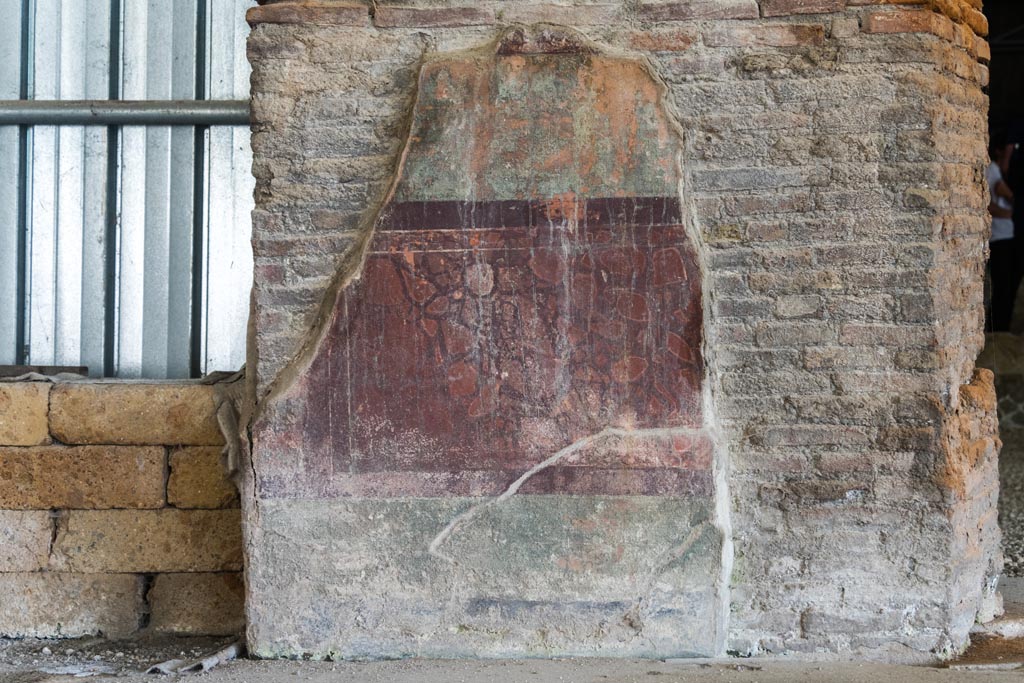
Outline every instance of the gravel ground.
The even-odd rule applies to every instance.
[[[49,676],[40,677],[36,674],[77,676],[80,681],[83,677],[103,676],[123,676],[143,672],[152,665],[172,659],[197,659],[216,651],[236,639],[200,637],[182,638],[153,637],[116,641],[94,638],[54,640],[32,639],[0,639],[0,683],[28,683],[38,680],[50,680]]]
[[[1024,577],[1024,434],[1021,430],[1003,431],[1004,446],[1000,454],[1000,521],[1003,537],[1004,571],[1007,576]]]

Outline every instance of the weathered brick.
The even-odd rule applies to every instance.
[[[846,4],[850,7],[894,4],[903,5],[923,5],[928,4],[929,0],[846,0]]]
[[[626,36],[626,45],[632,49],[653,52],[679,52],[689,50],[698,37],[697,31],[689,28],[683,29],[678,28],[674,29],[662,29],[642,31],[633,31]]]
[[[496,18],[504,23],[550,23],[581,26],[596,25],[608,25],[622,20],[622,4],[582,4],[576,5],[507,3],[498,10]]]
[[[759,0],[763,16],[770,17],[798,14],[812,14],[838,12],[844,9],[847,0]]]
[[[791,47],[803,45],[820,45],[824,43],[825,34],[823,25],[782,24],[768,25],[737,26],[719,25],[706,30],[703,35],[705,44],[712,47]]]
[[[487,25],[494,23],[496,19],[492,9],[471,6],[453,7],[402,7],[387,5],[377,5],[373,20],[374,25],[381,28],[416,27],[445,27]]]
[[[867,33],[929,33],[949,40],[953,40],[953,29],[949,19],[930,10],[904,10],[871,12],[862,20],[862,30]]]
[[[168,504],[180,508],[221,508],[237,506],[238,500],[237,488],[229,479],[222,461],[221,449],[216,447],[188,447],[172,450],[169,457],[169,470],[167,490]]]
[[[51,384],[47,382],[1,382],[0,387],[0,445],[25,446],[39,445],[49,442],[49,433],[47,420],[49,395]]]
[[[69,383],[54,387],[51,393],[50,429],[55,438],[69,444],[219,445],[224,442],[216,419],[215,388],[210,385],[177,383]]]
[[[761,444],[768,447],[789,446],[842,446],[847,447],[867,444],[871,441],[863,428],[844,425],[835,425],[815,424],[813,425],[791,425],[780,427],[771,427],[764,430],[759,440]]]
[[[883,347],[871,346],[873,347],[813,347],[805,350],[805,367],[810,370],[843,368],[852,369],[865,369],[888,368],[893,366],[892,351]]]
[[[47,511],[22,511],[0,510],[0,572],[31,572],[44,568],[47,563],[53,521]]]
[[[338,2],[318,2],[307,0],[286,1],[249,8],[245,17],[250,26],[261,24],[317,24],[359,26],[368,26],[370,22],[369,8],[366,4]]]
[[[159,508],[165,504],[165,450],[161,447],[109,446],[55,446],[0,448],[0,508],[23,509],[46,509]]]
[[[818,314],[821,308],[821,297],[817,295],[787,295],[777,298],[775,305],[775,312],[778,317],[783,318],[798,318],[813,317]]]
[[[679,1],[655,2],[642,2],[637,9],[637,16],[644,21],[677,21],[723,19],[755,19],[759,17],[759,10],[756,0],[683,0]]]
[[[187,510],[166,509],[138,511],[72,511],[60,520],[51,560],[51,568],[59,571],[88,572],[168,572],[235,571],[241,569],[241,530],[240,515],[237,510]]]
[[[230,635],[241,634],[245,628],[244,607],[244,585],[240,574],[232,572],[216,573],[166,573],[157,575],[147,597],[150,607],[150,618],[149,627],[153,632],[184,635]]]
[[[903,451],[909,451],[926,450],[935,445],[937,434],[935,428],[905,426],[896,426],[886,428],[879,433],[878,446],[886,450]]]
[[[868,345],[873,344],[895,346],[909,346],[932,347],[936,345],[936,330],[932,326],[914,325],[894,325],[849,323],[842,326],[839,337],[840,343],[854,345]]]
[[[45,572],[0,574],[0,637],[63,638],[102,635],[108,638],[128,637],[139,629],[143,606],[143,578],[130,574],[73,574]]]

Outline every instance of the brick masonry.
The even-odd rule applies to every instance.
[[[508,22],[540,20],[572,26],[597,46],[647,62],[666,88],[670,107],[683,133],[681,201],[697,233],[704,267],[706,370],[712,414],[725,464],[729,529],[728,627],[717,644],[718,652],[856,651],[896,646],[943,656],[964,645],[973,615],[990,613],[999,549],[994,516],[994,442],[984,377],[974,378],[974,360],[982,346],[982,275],[987,235],[984,186],[987,62],[986,28],[974,0],[889,3],[872,0],[686,0],[675,2],[408,2],[269,3],[250,12],[256,190],[253,239],[256,262],[251,369],[256,414],[298,377],[315,352],[320,328],[335,304],[334,294],[359,266],[359,251],[386,196],[404,140],[424,58],[491,45]],[[262,503],[250,480],[245,513],[250,521],[250,594],[270,600],[317,594],[296,554],[312,543],[316,558],[345,557],[348,564],[324,567],[364,581],[396,581],[410,610],[423,603],[407,579],[431,564],[393,564],[401,543],[426,543],[430,537],[389,538],[387,519],[438,529],[457,512],[434,507],[333,503],[334,533],[321,532],[323,502]],[[256,653],[328,653],[299,630],[276,631],[271,607],[248,628]],[[584,605],[571,607],[550,653],[576,651],[586,618]],[[259,589],[263,567],[294,578],[286,596]],[[491,651],[486,619],[481,628],[456,655]],[[474,559],[484,576],[501,582],[501,563],[485,552]],[[400,633],[375,652],[399,655]],[[523,497],[519,519],[531,519],[530,499]]]
[[[222,442],[215,411],[225,386],[191,383],[11,382],[0,386],[0,637],[130,636],[142,632],[221,635],[241,632],[243,617],[241,581],[241,533],[237,493],[222,462]]]

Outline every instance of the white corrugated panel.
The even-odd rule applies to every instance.
[[[104,265],[107,134],[105,128],[73,126],[35,126],[30,137],[30,175],[28,289],[28,320],[29,362],[42,365],[88,365],[92,375],[103,375],[104,325]],[[82,0],[76,3],[59,0],[35,0],[33,16],[34,38],[32,42],[30,94],[35,99],[104,99],[109,93],[110,0]]]
[[[14,126],[0,126],[0,178],[5,179],[0,184],[0,364],[13,364],[17,362],[17,322],[22,305],[19,296],[19,220],[18,211],[21,182],[19,171],[19,128]],[[6,19],[0,23],[0,61],[5,67],[0,69],[0,99],[16,99],[20,98],[21,76],[21,0],[0,0],[0,15]]]
[[[42,365],[88,365],[93,375],[164,378],[242,366],[253,260],[249,244],[253,186],[248,127],[128,126],[113,132],[102,126],[34,126],[21,142],[16,127],[0,128],[0,172],[13,181],[0,185],[0,322],[0,356],[0,363],[20,362],[16,320],[25,311],[26,363]],[[249,70],[245,55],[245,12],[256,0],[0,0],[0,16],[13,17],[26,10],[28,46],[22,46],[22,24],[12,20],[0,26],[0,99],[16,99],[27,85],[28,96],[37,99],[118,99],[133,100],[247,99]],[[19,219],[19,182],[23,174],[28,178],[25,210]],[[27,223],[24,250],[20,251],[19,220]],[[28,83],[22,84],[21,65],[27,65]],[[27,144],[27,157],[19,162],[19,148]]]
[[[121,156],[122,174],[119,275],[118,375],[124,377],[185,377],[190,373],[193,193],[194,128],[183,126],[124,127]],[[190,99],[195,98],[196,0],[126,0],[124,5],[122,98],[127,99]]]
[[[245,348],[253,265],[251,242],[251,217],[254,183],[251,171],[252,158],[249,127],[212,127],[209,132],[207,175],[206,218],[207,233],[203,249],[205,268],[203,299],[205,303],[205,317],[203,334],[203,361],[207,371],[238,369],[245,361]],[[246,10],[255,4],[255,0],[220,0],[210,5],[208,98],[213,99],[248,99],[250,68],[244,50],[237,47],[244,44],[249,30],[244,18]]]

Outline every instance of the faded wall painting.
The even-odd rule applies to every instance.
[[[660,86],[639,61],[601,54],[571,32],[512,30],[487,51],[441,56],[423,66],[400,174],[376,223],[359,277],[341,291],[319,347],[295,383],[276,397],[255,425],[258,496],[265,500],[470,499],[457,509],[420,519],[422,543],[403,552],[427,554],[428,573],[449,564],[475,564],[502,571],[490,558],[471,559],[456,537],[485,522],[482,508],[515,496],[524,505],[513,525],[532,529],[548,539],[532,552],[503,562],[511,585],[530,582],[553,568],[582,577],[582,597],[566,598],[561,587],[537,602],[547,609],[563,600],[601,604],[583,622],[641,609],[660,573],[684,565],[688,579],[657,610],[659,619],[690,619],[685,630],[667,622],[663,634],[676,633],[678,651],[711,652],[717,634],[713,621],[721,548],[714,517],[713,451],[703,415],[702,294],[698,256],[684,226],[679,190],[679,138],[662,106]],[[466,600],[504,600],[482,586],[460,587]],[[532,493],[550,499],[546,504],[524,502]]]

